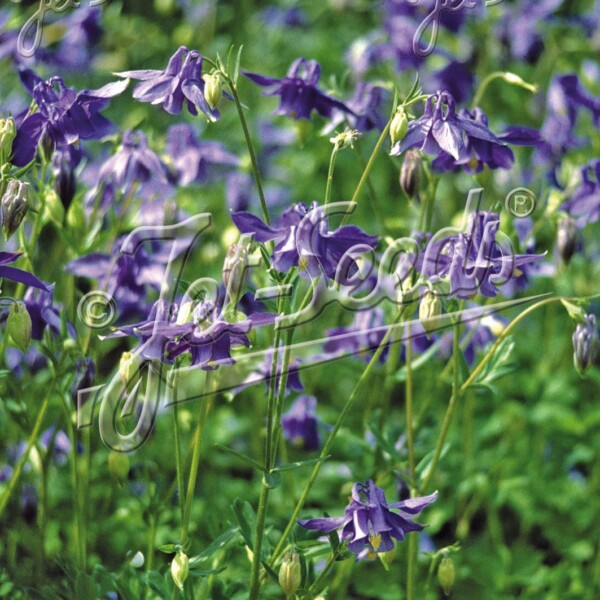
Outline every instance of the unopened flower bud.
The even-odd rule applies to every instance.
[[[558,226],[556,243],[558,252],[565,264],[569,263],[577,248],[577,230],[574,222],[569,216],[563,216],[559,222]]]
[[[220,102],[222,95],[222,83],[220,75],[216,73],[202,75],[205,83],[204,96],[211,109],[214,109]]]
[[[411,150],[406,152],[405,158],[400,171],[399,181],[401,189],[409,198],[413,198],[419,190],[419,182],[422,165],[422,157],[420,153],[416,151]]]
[[[16,180],[10,180],[0,202],[3,234],[7,241],[20,225],[28,211],[29,207],[28,189],[30,185]]]
[[[575,367],[582,377],[587,370],[595,361],[600,350],[600,338],[598,330],[596,316],[592,314],[585,315],[585,323],[579,323],[573,335],[574,354],[573,357]]]
[[[408,120],[405,113],[404,109],[402,107],[398,107],[390,125],[390,135],[392,146],[399,142],[403,139],[407,132],[408,128]]]
[[[119,375],[124,386],[128,387],[132,382],[136,380],[140,365],[140,359],[138,355],[130,352],[124,352],[121,357],[119,365]]]
[[[301,568],[299,556],[297,553],[287,553],[279,570],[279,583],[287,598],[292,597],[301,584]]]
[[[174,582],[179,589],[183,591],[185,582],[189,573],[189,558],[183,551],[179,551],[171,563],[171,574]]]
[[[428,338],[437,328],[442,310],[442,305],[438,295],[431,291],[426,291],[421,300],[419,308],[419,318]]]
[[[247,245],[241,244],[232,244],[228,249],[224,263],[222,275],[228,298],[236,304],[242,289],[248,265],[248,250]]]
[[[0,167],[10,160],[12,149],[13,142],[16,136],[16,127],[14,119],[10,117],[6,119],[0,119]]]
[[[109,471],[112,477],[120,484],[121,484],[127,479],[130,468],[130,463],[128,455],[125,453],[112,450],[109,455],[108,462]]]
[[[438,579],[444,591],[445,595],[449,595],[455,581],[455,568],[452,559],[448,557],[444,557],[441,561],[438,570]]]
[[[7,321],[7,331],[16,346],[24,352],[26,351],[31,339],[32,325],[31,318],[24,303],[18,300],[12,304],[9,310]]]

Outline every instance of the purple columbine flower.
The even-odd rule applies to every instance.
[[[486,166],[491,169],[496,169],[500,168],[507,169],[511,168],[514,162],[514,155],[512,151],[506,144],[526,146],[539,146],[542,142],[539,132],[528,127],[511,126],[503,133],[498,135],[495,142],[467,133],[458,159],[446,152],[440,153],[431,164],[437,172],[449,172],[463,168],[468,172],[480,173]],[[459,114],[464,122],[469,121],[489,130],[487,115],[479,108],[475,108],[472,112],[462,108]]]
[[[317,87],[320,77],[321,70],[319,65],[316,61],[298,57],[291,65],[285,77],[280,79],[249,72],[244,72],[245,76],[258,85],[264,87],[275,87],[264,94],[280,96],[280,104],[274,114],[286,115],[294,119],[309,119],[313,109],[323,116],[329,118],[335,109],[348,113],[352,112],[346,104],[320,91]]]
[[[505,149],[506,143],[491,132],[487,125],[487,118],[479,108],[473,115],[466,111],[456,112],[455,101],[449,92],[439,92],[428,97],[425,102],[425,108],[423,116],[409,123],[408,130],[404,138],[395,144],[391,151],[391,155],[399,155],[411,148],[418,148],[430,155],[439,156],[449,155],[454,161],[467,163],[472,160],[472,153],[479,153],[478,160],[486,159],[493,164],[494,156],[496,161],[506,163],[508,150],[508,159],[512,154],[509,149]]]
[[[58,466],[62,466],[66,463],[72,447],[70,439],[65,432],[61,430],[57,430],[52,426],[45,430],[40,436],[40,444],[43,449],[47,451],[52,447],[52,459]]]
[[[394,503],[388,504],[383,490],[370,481],[354,484],[350,504],[346,507],[344,517],[334,518],[328,517],[297,521],[302,527],[327,533],[342,527],[341,538],[342,542],[348,542],[348,549],[357,555],[368,545],[375,552],[388,552],[394,548],[393,538],[401,542],[407,533],[424,530],[425,526],[416,522],[411,519],[438,498],[437,491],[428,496],[409,499]]]
[[[42,340],[45,328],[50,328],[54,334],[60,334],[62,329],[62,323],[61,314],[63,307],[54,303],[53,294],[53,289],[47,291],[30,287],[25,293],[23,299],[32,322],[32,327],[31,338],[37,340]],[[76,338],[76,331],[71,323],[66,322],[66,331],[70,337]]]
[[[355,246],[362,245],[374,248],[377,244],[378,236],[369,236],[356,226],[344,226],[332,232],[328,230],[327,218],[323,209],[314,202],[309,210],[304,203],[296,204],[286,210],[272,226],[267,225],[257,217],[247,212],[232,213],[232,219],[241,233],[253,233],[257,242],[275,241],[275,245],[272,257],[273,266],[280,272],[286,272],[295,266],[299,266],[301,276],[316,276],[322,272],[329,278],[333,278],[342,257]],[[357,269],[355,261],[351,259],[346,266],[350,272],[339,274],[343,280]]]
[[[113,131],[114,125],[99,112],[107,107],[109,99],[121,93],[126,89],[128,81],[110,83],[97,90],[85,90],[78,93],[67,87],[62,78],[54,76],[46,82],[29,69],[20,71],[21,80],[37,104],[37,111],[26,115],[18,125],[17,134],[13,144],[13,152],[12,163],[16,166],[23,166],[33,160],[38,144],[43,137],[49,139],[55,147],[62,148],[79,140],[98,139]]]
[[[575,224],[580,227],[596,222],[600,217],[600,159],[596,159],[591,161],[581,169],[582,181],[580,185],[568,201],[561,206],[561,209],[570,214],[575,220]]]
[[[331,121],[325,129],[327,134],[346,121],[351,128],[363,133],[374,129],[383,130],[387,122],[387,118],[383,113],[381,109],[385,99],[388,94],[386,89],[372,84],[360,82],[357,85],[352,99],[347,102],[347,106],[351,109],[351,113],[337,111]]]
[[[77,403],[79,391],[89,389],[94,385],[95,373],[96,371],[93,359],[89,358],[85,358],[76,360],[75,370],[75,374],[71,390],[71,396],[75,405]]]
[[[177,175],[177,181],[179,185],[186,186],[192,183],[203,183],[209,178],[209,166],[218,164],[233,167],[239,166],[240,161],[238,157],[226,150],[222,144],[212,141],[198,141],[193,129],[189,124],[179,124],[170,127],[167,135],[166,151],[171,159],[175,171]]]
[[[125,253],[122,246],[124,240],[120,238],[115,243],[110,254],[94,253],[69,262],[65,267],[66,271],[77,276],[95,279],[99,282],[99,287],[113,297],[118,306],[120,318],[124,320],[141,316],[145,308],[145,301],[149,289],[160,290],[172,249],[170,245],[154,240],[138,246],[133,254]],[[175,256],[182,252],[189,243],[188,239],[176,241]]]
[[[30,273],[14,267],[5,266],[16,261],[21,256],[20,252],[0,252],[0,279],[7,279],[43,290],[49,292],[53,289],[51,286],[43,282]]]
[[[585,108],[591,113],[595,126],[600,127],[600,99],[592,96],[586,91],[575,74],[557,76],[551,83],[547,97],[547,116],[541,131],[544,142],[538,149],[543,162],[548,162],[552,165],[551,179],[556,186],[560,187],[556,178],[555,170],[560,163],[565,152],[580,145],[581,141],[575,137],[574,132],[578,115],[580,109]]]
[[[190,50],[186,46],[181,46],[170,59],[165,70],[136,70],[116,73],[120,76],[140,80],[134,89],[133,96],[136,100],[162,106],[164,110],[171,114],[180,114],[185,102],[189,112],[193,115],[197,115],[199,110],[211,121],[216,121],[220,116],[218,109],[211,109],[204,95],[205,84],[202,77],[202,68],[203,58],[198,51]]]
[[[304,450],[309,451],[318,450],[320,445],[318,426],[319,422],[316,413],[317,400],[314,396],[302,395],[297,398],[287,412],[282,415],[281,422],[284,437],[293,445],[300,447]]]
[[[438,241],[431,241],[417,259],[416,268],[433,282],[442,277],[447,277],[450,286],[449,297],[468,298],[479,290],[486,297],[496,297],[499,286],[503,285],[513,277],[515,273],[525,265],[541,260],[544,255],[527,254],[518,255],[511,249],[501,245],[496,239],[500,223],[499,215],[491,212],[477,211],[469,216],[466,232],[453,235]]]
[[[448,91],[458,103],[465,102],[472,96],[474,85],[474,76],[468,61],[464,62],[455,59],[451,59],[449,63],[441,69],[433,73],[432,78],[433,82],[429,89],[442,89]]]

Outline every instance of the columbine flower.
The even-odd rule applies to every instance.
[[[67,461],[68,455],[71,451],[72,446],[69,438],[64,431],[55,429],[55,427],[51,426],[40,435],[40,445],[46,452],[52,447],[52,457],[55,463],[59,466],[63,466]]]
[[[408,132],[403,139],[394,145],[391,154],[396,156],[411,148],[418,148],[431,155],[439,155],[445,152],[457,161],[470,157],[469,146],[465,148],[466,137],[472,148],[476,141],[491,143],[489,154],[492,148],[498,149],[506,145],[492,133],[481,119],[475,119],[466,111],[456,114],[456,104],[452,95],[447,92],[440,92],[425,99],[425,109],[423,116],[411,122],[408,127]]]
[[[0,279],[8,279],[25,285],[35,287],[47,291],[51,291],[52,287],[43,282],[33,275],[18,268],[6,266],[8,264],[15,262],[21,254],[20,252],[13,253],[11,252],[0,252]]]
[[[368,545],[375,552],[386,552],[395,548],[392,538],[402,541],[407,533],[423,530],[425,526],[410,520],[438,498],[437,491],[428,496],[409,499],[388,505],[383,490],[370,481],[354,484],[350,503],[345,510],[344,517],[336,518],[321,518],[297,521],[302,527],[327,533],[342,527],[341,538],[342,542],[348,542],[348,549],[357,555]],[[396,508],[398,512],[391,511]]]
[[[17,135],[14,141],[12,163],[17,166],[23,166],[33,160],[37,146],[44,135],[58,148],[72,144],[81,139],[98,139],[113,131],[113,124],[99,112],[108,106],[109,99],[123,92],[127,86],[127,81],[110,83],[97,90],[85,90],[78,93],[67,87],[62,78],[54,77],[45,82],[30,70],[22,70],[20,74],[22,82],[32,95],[38,107],[36,112],[28,113],[18,126]]]
[[[322,208],[318,207],[317,203],[313,203],[310,211],[304,203],[298,203],[287,209],[273,226],[268,226],[257,217],[247,212],[232,213],[232,218],[241,233],[254,233],[257,242],[275,241],[275,246],[272,257],[273,266],[279,271],[286,272],[298,265],[302,276],[316,276],[322,271],[330,278],[334,277],[341,258],[350,249],[360,244],[375,247],[377,243],[377,236],[369,236],[356,226],[344,226],[331,233],[328,229],[327,218]],[[349,267],[356,269],[356,265],[353,260]]]
[[[179,185],[185,186],[194,183],[200,183],[206,181],[209,175],[208,167],[212,164],[218,164],[235,167],[239,165],[240,161],[238,157],[226,150],[222,144],[212,141],[199,142],[191,126],[187,124],[178,124],[169,128],[166,146],[166,150],[176,171]]]
[[[468,298],[479,290],[484,296],[495,297],[498,291],[497,286],[504,284],[524,266],[540,260],[544,256],[531,254],[515,255],[512,248],[504,248],[495,240],[500,224],[500,216],[492,212],[476,211],[469,216],[466,233],[460,233],[428,244],[427,248],[418,256],[416,268],[433,282],[441,277],[447,277],[450,285],[449,295],[461,298]]]
[[[600,159],[596,159],[591,161],[581,169],[582,179],[582,183],[573,194],[570,199],[561,206],[561,209],[569,213],[575,220],[576,226],[581,227],[596,222],[600,217]]]
[[[280,95],[280,105],[274,114],[286,115],[294,119],[309,119],[311,112],[315,110],[324,117],[330,117],[334,108],[346,112],[352,112],[345,104],[338,100],[321,92],[317,87],[320,77],[320,66],[316,61],[300,58],[293,62],[288,71],[286,77],[279,79],[249,72],[243,73],[257,85],[265,87],[277,86],[273,90],[265,92],[265,95]]]
[[[467,172],[480,173],[486,165],[490,169],[502,168],[507,169],[511,168],[514,162],[514,155],[512,151],[506,144],[529,146],[539,146],[542,142],[540,134],[534,129],[523,127],[514,126],[508,128],[505,132],[497,136],[497,142],[493,142],[487,139],[467,133],[458,159],[446,152],[442,152],[432,163],[433,168],[439,172],[446,172],[459,169],[463,166]],[[488,129],[488,119],[485,113],[479,108],[475,108],[473,111],[461,110],[459,114],[465,121],[469,121]]]
[[[181,46],[170,59],[165,70],[138,70],[116,73],[120,76],[140,80],[134,89],[133,97],[139,101],[160,105],[170,114],[179,114],[185,101],[189,112],[193,115],[197,115],[199,109],[210,121],[216,121],[220,116],[218,109],[210,107],[204,95],[205,85],[202,76],[202,66],[203,58],[198,51],[190,50],[186,46]]]
[[[584,323],[579,323],[573,335],[573,339],[574,353],[573,357],[575,366],[578,372],[583,376],[586,371],[596,360],[600,351],[600,337],[597,324],[596,316],[592,314],[585,315]]]
[[[303,395],[296,399],[288,411],[281,418],[281,423],[284,437],[292,444],[300,447],[304,450],[309,451],[317,450],[320,444],[318,426],[318,420],[316,414],[317,399],[313,396]]]
[[[349,113],[336,110],[330,122],[324,130],[325,134],[334,130],[343,123],[347,122],[352,128],[364,133],[373,129],[383,130],[387,122],[387,116],[384,115],[381,109],[385,98],[389,95],[386,89],[369,83],[358,82],[353,97],[346,103],[348,107],[352,112]]]

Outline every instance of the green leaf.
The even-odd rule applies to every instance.
[[[147,583],[152,590],[158,594],[160,598],[165,598],[169,597],[169,591],[165,582],[164,578],[156,571],[152,571],[146,574],[146,579]]]
[[[233,526],[227,530],[210,543],[200,554],[190,558],[189,562],[190,568],[193,568],[210,558],[219,551],[223,549],[240,531],[240,527]]]
[[[253,551],[253,538],[256,527],[256,516],[252,507],[249,502],[236,498],[232,506],[233,511],[237,521],[240,526],[240,531],[248,547]]]
[[[578,323],[583,323],[585,320],[585,311],[583,307],[571,302],[561,298],[561,302],[567,311],[569,315],[572,319]]]
[[[512,372],[516,369],[515,363],[511,362],[511,359],[515,344],[511,336],[507,336],[500,344],[492,357],[478,376],[471,385],[483,387],[490,390],[495,393],[495,388],[492,384],[499,379]]]
[[[270,489],[274,489],[280,486],[282,478],[280,473],[275,471],[268,472],[264,470],[263,477],[263,481]]]
[[[75,581],[75,598],[92,598],[96,597],[97,591],[96,586],[92,577],[88,574],[84,572],[78,572]]]
[[[236,84],[239,76],[240,65],[241,55],[243,47],[243,45],[240,45],[236,58],[233,71],[232,78],[234,85]]]
[[[260,471],[264,471],[264,466],[257,461],[247,456],[224,445],[215,442],[214,446],[223,451],[229,453],[248,465]]]
[[[293,470],[307,466],[313,465],[319,462],[326,461],[329,457],[329,455],[323,457],[319,457],[302,461],[298,461],[281,465],[273,469],[273,472],[281,472]]]
[[[381,431],[377,427],[375,423],[375,419],[371,419],[367,426],[373,435],[379,447],[388,454],[395,460],[400,460],[401,456],[399,452],[395,449],[394,443],[387,439]]]
[[[267,573],[274,581],[278,583],[279,579],[278,578],[278,574],[268,565],[266,561],[262,561],[262,565]]]
[[[157,549],[160,551],[167,554],[173,554],[175,553],[177,549],[177,545],[175,544],[163,544]]]
[[[432,450],[419,462],[415,469],[415,473],[419,478],[422,481],[427,477],[430,469],[434,454],[435,450]],[[440,460],[444,458],[450,448],[450,444],[448,443],[444,445],[440,454]]]
[[[224,566],[216,569],[204,570],[190,567],[189,574],[193,576],[198,578],[205,577],[223,572],[227,567]]]

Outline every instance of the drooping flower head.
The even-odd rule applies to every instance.
[[[193,115],[197,115],[199,110],[211,121],[216,121],[220,116],[219,110],[210,106],[205,97],[205,83],[202,77],[202,68],[203,58],[198,51],[181,46],[170,59],[165,70],[136,70],[116,73],[120,76],[141,81],[134,88],[133,96],[136,100],[162,106],[164,110],[171,114],[179,114],[185,102],[189,112]]]
[[[265,92],[265,95],[280,95],[280,104],[274,114],[286,115],[294,119],[309,119],[312,111],[315,110],[324,117],[330,117],[334,109],[346,112],[352,112],[344,103],[320,91],[317,86],[320,78],[321,69],[317,61],[298,58],[290,67],[286,76],[280,79],[249,72],[243,73],[253,82],[263,87],[274,87],[269,91]]]
[[[356,226],[344,226],[332,232],[328,228],[325,210],[314,202],[309,210],[304,203],[298,203],[287,209],[271,227],[267,225],[257,217],[247,212],[232,213],[232,218],[241,233],[253,233],[256,241],[263,242],[274,241],[275,245],[272,257],[273,266],[283,273],[298,265],[302,276],[316,276],[322,272],[329,278],[333,278],[342,257],[353,247],[363,245],[373,248],[377,245],[377,236],[369,236]],[[356,264],[347,267],[356,269]],[[342,278],[347,274],[341,273]]]
[[[501,244],[497,237],[499,232],[500,218],[498,214],[484,211],[476,211],[469,215],[468,225],[464,233],[449,236],[440,240],[432,240],[418,257],[416,268],[433,282],[445,277],[450,285],[449,297],[468,298],[479,290],[486,297],[496,297],[499,287],[507,283],[522,266],[541,260],[543,255],[528,254],[516,255],[512,247],[505,243]]]
[[[26,115],[18,126],[17,135],[13,143],[13,152],[12,163],[17,166],[23,166],[33,160],[37,146],[44,135],[55,147],[62,148],[81,140],[98,139],[113,131],[114,125],[99,112],[107,107],[109,99],[123,92],[127,86],[127,81],[123,81],[110,83],[97,90],[84,90],[78,93],[67,87],[63,79],[59,77],[53,77],[47,81],[43,80],[32,71],[27,69],[20,72],[21,80],[37,104],[37,111]]]
[[[598,331],[597,320],[595,314],[586,314],[583,323],[578,324],[572,338],[574,349],[574,353],[573,358],[575,367],[582,376],[587,370],[596,360],[600,352],[600,335]]]
[[[600,217],[600,159],[596,159],[591,161],[581,169],[582,181],[569,200],[563,204],[561,208],[570,214],[575,220],[575,224],[580,227],[596,222]]]
[[[297,521],[302,527],[327,533],[341,527],[341,542],[348,542],[348,549],[357,555],[367,546],[375,552],[388,552],[394,548],[393,538],[401,542],[407,533],[423,530],[425,526],[415,522],[412,518],[437,499],[437,492],[425,497],[419,497],[389,504],[386,500],[384,491],[371,480],[353,485],[351,503],[346,507],[344,517],[334,518],[328,517]]]
[[[52,291],[52,287],[40,280],[30,273],[14,267],[5,266],[16,261],[21,256],[21,252],[0,252],[0,279],[7,279],[43,290],[48,292]]]

